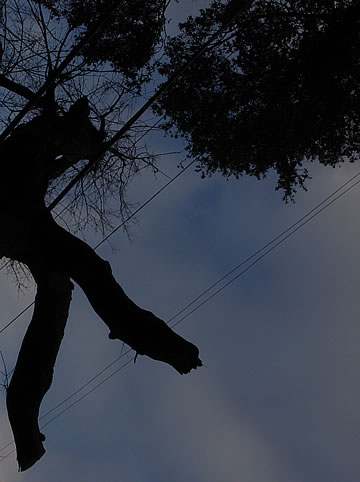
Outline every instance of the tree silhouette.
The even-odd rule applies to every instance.
[[[144,78],[139,69],[150,70],[149,62],[162,28],[164,2],[140,2],[143,9],[133,8],[132,2],[120,2],[119,8],[97,38],[78,54],[52,87],[39,99],[35,93],[38,86],[51,76],[63,58],[85,32],[76,7],[80,2],[57,2],[70,10],[56,11],[57,3],[52,1],[48,12],[41,4],[46,2],[14,1],[2,5],[2,38],[3,52],[0,79],[3,97],[2,122],[5,128],[28,99],[34,104],[24,122],[12,130],[1,144],[2,174],[0,181],[0,196],[3,227],[0,243],[0,256],[23,263],[29,269],[37,285],[33,316],[23,341],[13,375],[7,391],[7,408],[16,446],[18,464],[21,471],[28,469],[44,454],[44,435],[40,433],[38,422],[40,404],[52,381],[53,369],[64,331],[71,299],[72,280],[82,288],[95,311],[110,329],[109,339],[121,339],[138,353],[169,364],[182,374],[201,365],[198,348],[171,330],[166,323],[130,300],[113,277],[109,263],[100,258],[88,245],[55,222],[48,206],[71,175],[88,162],[101,158],[90,170],[87,179],[93,186],[92,193],[82,185],[77,193],[73,194],[70,215],[79,216],[79,195],[89,212],[116,191],[123,197],[126,183],[141,161],[152,161],[151,155],[135,148],[136,136],[143,128],[118,142],[109,153],[103,152],[107,135],[121,119],[122,112],[138,93]],[[123,57],[116,51],[113,42],[125,34]],[[99,225],[106,217],[106,211],[99,209],[93,219]],[[94,19],[84,9],[85,28]],[[106,2],[88,2],[87,7],[104,7]],[[93,111],[97,115],[98,127],[88,118]],[[127,207],[122,197],[120,208]],[[141,28],[133,28],[133,21]],[[59,19],[62,13],[67,21]],[[141,45],[146,40],[146,49]]]
[[[110,265],[99,257],[89,246],[71,233],[71,226],[80,229],[91,224],[106,230],[113,220],[112,202],[115,195],[119,201],[115,216],[125,219],[127,213],[126,188],[136,172],[153,163],[155,157],[138,142],[150,127],[140,119],[112,146],[106,141],[124,125],[128,111],[137,106],[154,70],[173,82],[153,106],[155,113],[167,117],[161,128],[175,136],[183,136],[190,156],[195,158],[203,176],[218,171],[226,176],[247,174],[262,178],[272,169],[278,173],[278,189],[282,189],[285,198],[292,197],[298,185],[303,186],[308,174],[303,162],[318,160],[324,164],[334,166],[345,160],[356,161],[359,156],[359,17],[359,1],[261,0],[214,1],[195,18],[191,17],[180,27],[180,34],[170,39],[165,32],[167,0],[85,0],[2,0],[0,26],[0,74],[1,100],[0,123],[4,130],[0,147],[2,166],[0,205],[3,227],[0,243],[0,255],[26,265],[36,281],[37,289],[33,317],[23,342],[7,395],[7,407],[15,440],[20,470],[26,470],[42,456],[44,436],[40,433],[37,419],[41,402],[52,381],[53,369],[67,320],[73,281],[83,289],[91,305],[110,329],[110,338],[123,340],[138,352],[169,364],[182,374],[201,365],[197,347],[175,334],[164,322],[129,299],[112,275]],[[67,196],[67,230],[56,223],[49,209],[68,182],[87,166],[91,167]],[[209,48],[178,77],[173,77],[212,35],[224,27]]]

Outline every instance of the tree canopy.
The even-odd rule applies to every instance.
[[[256,0],[248,10],[240,14],[231,26],[215,43],[157,102],[156,113],[168,116],[162,127],[168,132],[184,137],[190,155],[196,158],[203,175],[219,171],[225,176],[249,174],[261,178],[270,170],[276,170],[278,177],[278,185],[287,199],[293,195],[298,184],[303,186],[308,174],[304,161],[318,161],[323,164],[334,166],[345,160],[354,161],[359,158],[360,146],[360,61],[360,2],[348,0],[334,2],[329,0],[314,1]],[[160,73],[169,77],[217,29],[227,22],[241,5],[239,1],[223,2],[216,0],[196,17],[189,17],[180,27],[180,33],[166,44],[167,59],[158,64]]]
[[[135,1],[129,0],[118,1],[94,0],[40,0],[40,3],[47,7],[55,19],[65,19],[69,26],[77,31],[73,39],[76,44],[93,26],[97,24],[107,10],[111,9],[111,15],[104,25],[85,45],[80,53],[87,65],[93,65],[102,62],[109,62],[114,69],[122,72],[128,79],[133,81],[146,78],[141,75],[142,70],[145,66],[149,67],[149,62],[154,54],[164,26],[164,16],[167,2],[163,0],[152,1],[148,0]]]
[[[158,100],[154,108],[156,114],[166,116],[166,121],[159,125],[166,133],[183,137],[190,157],[194,157],[203,176],[219,172],[226,176],[253,175],[260,179],[272,170],[278,174],[278,187],[286,199],[292,197],[298,185],[303,186],[308,176],[307,161],[316,161],[333,167],[344,161],[356,161],[359,156],[359,2],[352,0],[333,1],[327,0],[316,1],[255,0],[235,20],[197,61],[190,66]],[[147,83],[156,71],[166,79],[194,55],[209,37],[231,19],[244,4],[240,1],[213,1],[195,17],[190,16],[180,27],[180,33],[170,38],[166,33],[166,0],[151,2],[147,0],[112,2],[101,0],[38,0],[34,2],[13,1],[3,2],[2,27],[2,56],[0,86],[10,89],[2,97],[3,108],[0,114],[0,122],[5,126],[56,67],[77,42],[85,37],[107,10],[111,9],[111,15],[97,33],[91,37],[56,83],[54,95],[57,106],[65,111],[79,96],[88,95],[91,108],[91,118],[106,127],[109,136],[124,123],[125,115],[139,103],[139,94],[145,92]],[[90,174],[96,187],[75,197],[82,202],[100,213],[99,204],[109,193],[120,194],[122,210],[126,213],[125,190],[128,183],[141,166],[153,164],[154,158],[136,143],[149,126],[144,121],[132,129]],[[49,189],[61,189],[64,181],[74,174],[71,169],[53,182]]]

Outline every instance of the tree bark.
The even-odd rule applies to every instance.
[[[7,392],[7,407],[9,418],[15,441],[19,471],[23,471],[31,467],[45,452],[43,445],[45,438],[40,432],[38,424],[39,409],[43,398],[51,385],[56,357],[62,340],[67,319],[73,286],[67,276],[36,269],[31,269],[37,283],[37,292],[33,316],[25,336],[21,347],[13,376]]]

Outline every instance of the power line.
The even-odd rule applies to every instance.
[[[9,322],[0,330],[0,334],[2,333],[10,326],[23,314],[34,305],[35,301],[32,302],[32,303],[27,306],[19,313]]]
[[[359,172],[329,196],[312,209],[295,223],[275,238],[271,242],[266,244],[263,248],[228,272],[228,273],[203,292],[184,308],[167,321],[168,324],[206,294],[213,288],[247,262],[258,254],[264,251],[262,255],[257,258],[248,266],[209,296],[170,327],[173,328],[208,302],[249,270],[278,246],[295,233],[310,221],[321,213],[340,198],[359,184],[360,180],[357,181],[333,199],[331,198],[354,179],[360,175]],[[119,368],[113,372],[102,381],[46,423],[47,425],[69,409],[74,406],[130,363],[135,358],[132,358]],[[66,401],[70,399],[86,387],[94,380],[132,350],[129,349],[96,375],[79,389],[67,398]],[[63,401],[42,417],[43,418],[60,406],[66,402]],[[274,244],[270,248],[266,250],[271,244]],[[324,206],[321,209],[317,210],[320,206]]]
[[[290,232],[283,240],[278,242],[275,246],[267,251],[266,254],[274,249],[279,244],[289,237],[301,227],[339,198],[357,185],[360,181],[358,181],[337,197],[318,212],[309,218],[307,222],[301,223],[307,218],[316,211],[345,187],[358,177],[360,176],[360,171],[353,176],[332,193],[324,199],[313,208],[305,214],[298,220],[262,247],[245,259],[215,282],[208,288],[195,298],[187,305],[173,316],[169,321],[170,322],[176,318],[194,304],[200,299],[232,274],[268,248],[285,235]],[[264,255],[250,265],[250,267],[257,263]],[[293,231],[290,231],[299,225],[301,225]],[[248,267],[244,272],[245,272],[250,268]]]
[[[122,365],[105,378],[100,382],[89,390],[84,394],[69,405],[40,427],[41,429],[48,425],[64,413],[77,404],[82,400],[101,386],[107,381],[111,378],[117,373],[126,367],[131,362],[136,359],[134,357],[129,359]],[[125,353],[116,359],[116,362],[125,355]],[[45,414],[41,419],[48,415],[52,410]],[[109,367],[107,367],[101,371],[103,372]],[[130,348],[126,353],[132,351]],[[112,366],[115,362],[115,359],[111,364]],[[80,391],[78,389],[77,393]]]
[[[196,162],[193,160],[184,168],[179,172],[157,191],[149,198],[137,209],[132,213],[123,221],[110,233],[100,242],[92,249],[96,250],[109,238],[136,215],[151,202],[162,192],[177,179],[192,166]],[[26,307],[0,330],[0,335],[19,318],[23,314],[34,305],[34,301]]]
[[[66,195],[91,169],[100,160],[113,144],[119,140],[162,94],[168,90],[171,86],[209,47],[238,17],[241,13],[253,3],[253,0],[239,0],[242,4],[230,20],[214,33],[194,55],[181,67],[171,75],[169,79],[165,82],[125,124],[110,140],[106,142],[102,150],[77,174],[50,204],[47,208],[51,211]],[[35,95],[9,125],[0,136],[0,142],[4,139],[13,128],[25,115],[41,96],[55,81],[58,76],[62,71],[88,41],[92,38],[111,16],[115,3],[110,8],[93,28],[89,30],[87,35],[76,45],[60,65],[43,85]],[[5,328],[0,330],[0,334],[15,321],[11,320]],[[8,262],[0,268],[0,271],[10,263]],[[97,246],[99,246],[111,236],[111,234]],[[174,179],[172,179],[166,184],[168,185],[172,183]],[[126,223],[124,222],[114,232]],[[30,308],[33,303],[24,310]],[[146,206],[151,200],[145,203]],[[131,214],[130,218],[134,217]]]
[[[357,181],[334,199],[329,202],[318,211],[301,223],[302,220],[306,218],[320,206],[326,202],[326,200],[322,201],[317,207],[312,210],[289,228],[275,238],[261,249],[234,268],[200,295],[183,309],[171,318],[168,323],[175,318],[202,297],[223,280],[237,270],[241,266],[261,252],[267,247],[283,236],[286,232],[288,234],[267,250],[247,267],[220,288],[214,293],[208,297],[187,314],[175,323],[174,327],[214,297],[232,283],[256,264],[268,254],[312,219],[318,215],[337,200],[354,187],[360,183],[360,181]],[[118,372],[130,363],[131,359],[129,359],[126,363],[116,370],[79,398],[42,426],[43,428],[57,418],[98,388]],[[156,94],[149,100],[150,104],[146,103],[130,120],[110,141],[111,145],[122,136],[124,132],[130,128],[132,124],[130,122],[136,117],[132,123],[136,121],[149,106],[155,101],[158,96],[162,94],[164,90],[160,88],[157,94]],[[51,208],[55,206],[78,181],[86,174],[93,164],[101,158],[100,156],[95,160],[90,162],[83,171],[78,174],[84,173],[83,174],[74,178],[59,196],[55,200]],[[42,418],[46,416],[51,412],[70,399],[99,376],[106,370],[131,350],[129,350],[123,354],[106,367],[103,370],[70,396],[48,412]],[[182,173],[183,171],[173,178],[141,207],[129,217],[131,218],[153,199]],[[95,249],[99,246],[120,228],[125,223],[123,223],[115,229],[94,248]],[[327,198],[327,201],[329,199],[351,181],[350,179],[340,188]],[[233,23],[234,19],[240,14],[240,10],[229,23]],[[0,331],[1,334],[15,319]],[[120,134],[127,125],[130,126],[121,134]],[[294,226],[298,226],[290,232],[289,232]],[[221,32],[214,37],[215,39]],[[356,178],[360,173],[353,177]],[[16,319],[26,310],[25,309]],[[200,55],[205,49],[198,54]],[[186,169],[190,166],[190,162]],[[3,459],[7,457],[8,453]]]
[[[272,251],[310,221],[321,213],[340,198],[359,184],[360,184],[360,179],[349,186],[345,191],[341,192],[343,188],[360,176],[359,172],[314,207],[298,220],[255,253],[243,261],[195,298],[184,308],[178,312],[167,321],[168,324],[194,304],[242,266],[252,259],[257,258],[239,273],[197,305],[179,320],[170,327],[173,328],[208,302],[235,281],[243,275]],[[132,351],[132,349],[128,349],[99,372],[74,392],[43,415],[40,420],[46,417],[75,396],[83,390],[121,359]],[[133,357],[114,371],[100,382],[82,395],[44,424],[41,428],[45,427],[102,385],[136,358]],[[1,452],[13,443],[10,441],[8,444],[0,449]],[[2,457],[4,459],[13,453],[14,450]],[[335,198],[332,197],[339,193]],[[256,258],[261,252],[262,254]]]
[[[213,41],[221,35],[253,1],[243,1],[243,4],[232,17],[231,19],[209,38],[207,42],[181,67],[173,74],[170,77],[155,93],[125,124],[110,140],[106,142],[103,149],[75,176],[54,200],[50,204],[47,208],[51,211],[66,195],[91,169],[103,156],[115,142],[117,142],[163,93],[206,51]],[[19,114],[23,113],[22,118],[26,113],[26,108],[30,109],[35,102],[32,98]],[[17,124],[20,120],[15,123],[16,118],[14,120],[3,133],[0,137],[0,141],[7,136],[7,129],[11,130],[13,123]],[[59,75],[58,71],[63,64],[65,69],[65,59],[58,69],[54,73],[50,85],[56,80],[56,76]],[[96,247],[100,246],[107,239],[122,226],[128,221],[125,221],[101,242]],[[45,92],[48,87],[44,88],[46,82],[36,95],[39,97]],[[0,330],[0,334],[16,320],[14,319],[9,322],[4,328]],[[145,207],[158,193],[144,204]],[[170,184],[176,179],[171,179],[164,188]],[[30,308],[35,303],[31,303],[24,311]],[[132,218],[140,209],[139,209],[129,217]],[[83,47],[77,47],[76,53]],[[0,270],[9,264],[6,263]],[[99,27],[97,24],[95,34]],[[108,16],[103,22],[107,21]],[[76,54],[74,52],[72,59]],[[72,54],[71,52],[67,58]]]
[[[299,219],[288,228],[282,232],[258,250],[232,269],[203,292],[194,299],[187,305],[174,315],[168,322],[169,323],[185,311],[197,301],[237,270],[259,254],[264,251],[292,229],[313,213],[349,184],[360,175],[360,171],[342,185]],[[100,242],[93,248],[95,250],[99,247],[125,224],[138,213],[155,198],[167,187],[193,164],[195,160],[188,164],[188,165],[161,188],[124,221],[120,224]],[[26,307],[0,330],[0,335],[19,318],[23,314],[34,305],[34,301]],[[358,181],[329,203],[318,213],[311,216],[310,220],[343,195],[349,191],[358,184]],[[293,234],[292,231],[284,240]],[[267,253],[273,250],[275,248],[271,248]],[[281,243],[284,241],[280,241],[276,246]],[[302,227],[305,223],[304,223],[299,226]],[[253,263],[258,263],[258,260]]]
[[[143,204],[136,210],[124,221],[120,224],[114,229],[100,242],[92,249],[96,250],[99,247],[114,234],[125,224],[137,214],[147,205],[154,199],[164,190],[170,185],[179,177],[189,168],[196,162],[193,160],[184,168],[177,174],[172,178],[153,195]]]
[[[122,365],[118,368],[96,385],[89,390],[84,394],[73,402],[52,418],[39,427],[42,429],[51,423],[85,398],[101,386],[116,374],[123,369],[133,361],[136,358],[134,357],[128,360]],[[75,392],[47,412],[38,419],[41,420],[68,401],[81,391],[99,376],[132,350],[129,349],[112,362],[100,372],[87,382]],[[15,448],[5,455],[0,456],[0,462],[1,462],[15,452]],[[14,443],[14,439],[0,449],[0,451],[3,451]]]
[[[284,237],[277,242],[270,248],[257,258],[248,266],[235,276],[231,279],[224,285],[218,289],[179,320],[171,326],[174,327],[177,325],[217,295],[249,270],[268,254],[290,237],[301,228],[311,220],[317,216],[332,204],[360,183],[360,180],[357,181],[347,189],[332,200],[295,228]],[[234,269],[225,275],[222,279],[224,279],[234,272]],[[196,299],[198,300],[206,293],[210,290],[208,289],[203,293]],[[189,306],[195,303],[194,299],[189,305]],[[217,285],[219,283],[217,281],[213,286]],[[182,313],[185,310],[181,310]],[[178,316],[178,313],[175,315]],[[241,266],[242,264],[238,265]]]

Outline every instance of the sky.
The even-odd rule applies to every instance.
[[[44,428],[46,454],[32,469],[19,474],[14,453],[0,462],[0,482],[99,482],[320,482],[358,482],[360,469],[360,414],[359,294],[359,189],[355,187],[265,257],[237,280],[176,326],[177,332],[199,346],[204,367],[183,376],[167,365],[139,356],[136,363],[130,363],[88,396]],[[260,182],[250,178],[224,180],[220,175],[204,180],[190,168],[137,215],[137,223],[131,227],[132,239],[119,232],[97,252],[111,263],[117,280],[136,303],[167,320],[230,270],[290,226],[355,174],[360,168],[353,164],[334,169],[313,164],[310,168],[313,179],[307,183],[308,192],[298,191],[295,204],[284,204],[272,175]],[[80,289],[76,287],[65,337],[57,362],[53,384],[42,405],[43,414],[64,399],[118,356],[123,348],[121,342],[107,340],[108,330],[92,310]],[[34,298],[33,286],[21,295],[11,279],[0,272],[0,327],[5,324]],[[8,368],[14,365],[19,347],[30,318],[29,312],[1,335],[0,343]],[[160,174],[155,178],[148,172],[135,180],[129,194],[130,201],[141,203],[168,181]],[[12,439],[5,408],[5,393],[2,389],[0,411],[0,449]],[[159,166],[171,177],[178,172],[176,155],[160,157]],[[149,138],[159,152],[173,151],[171,139]],[[89,233],[88,243],[94,245],[97,240]],[[112,368],[120,368],[126,357]],[[6,455],[13,447],[0,452]]]

